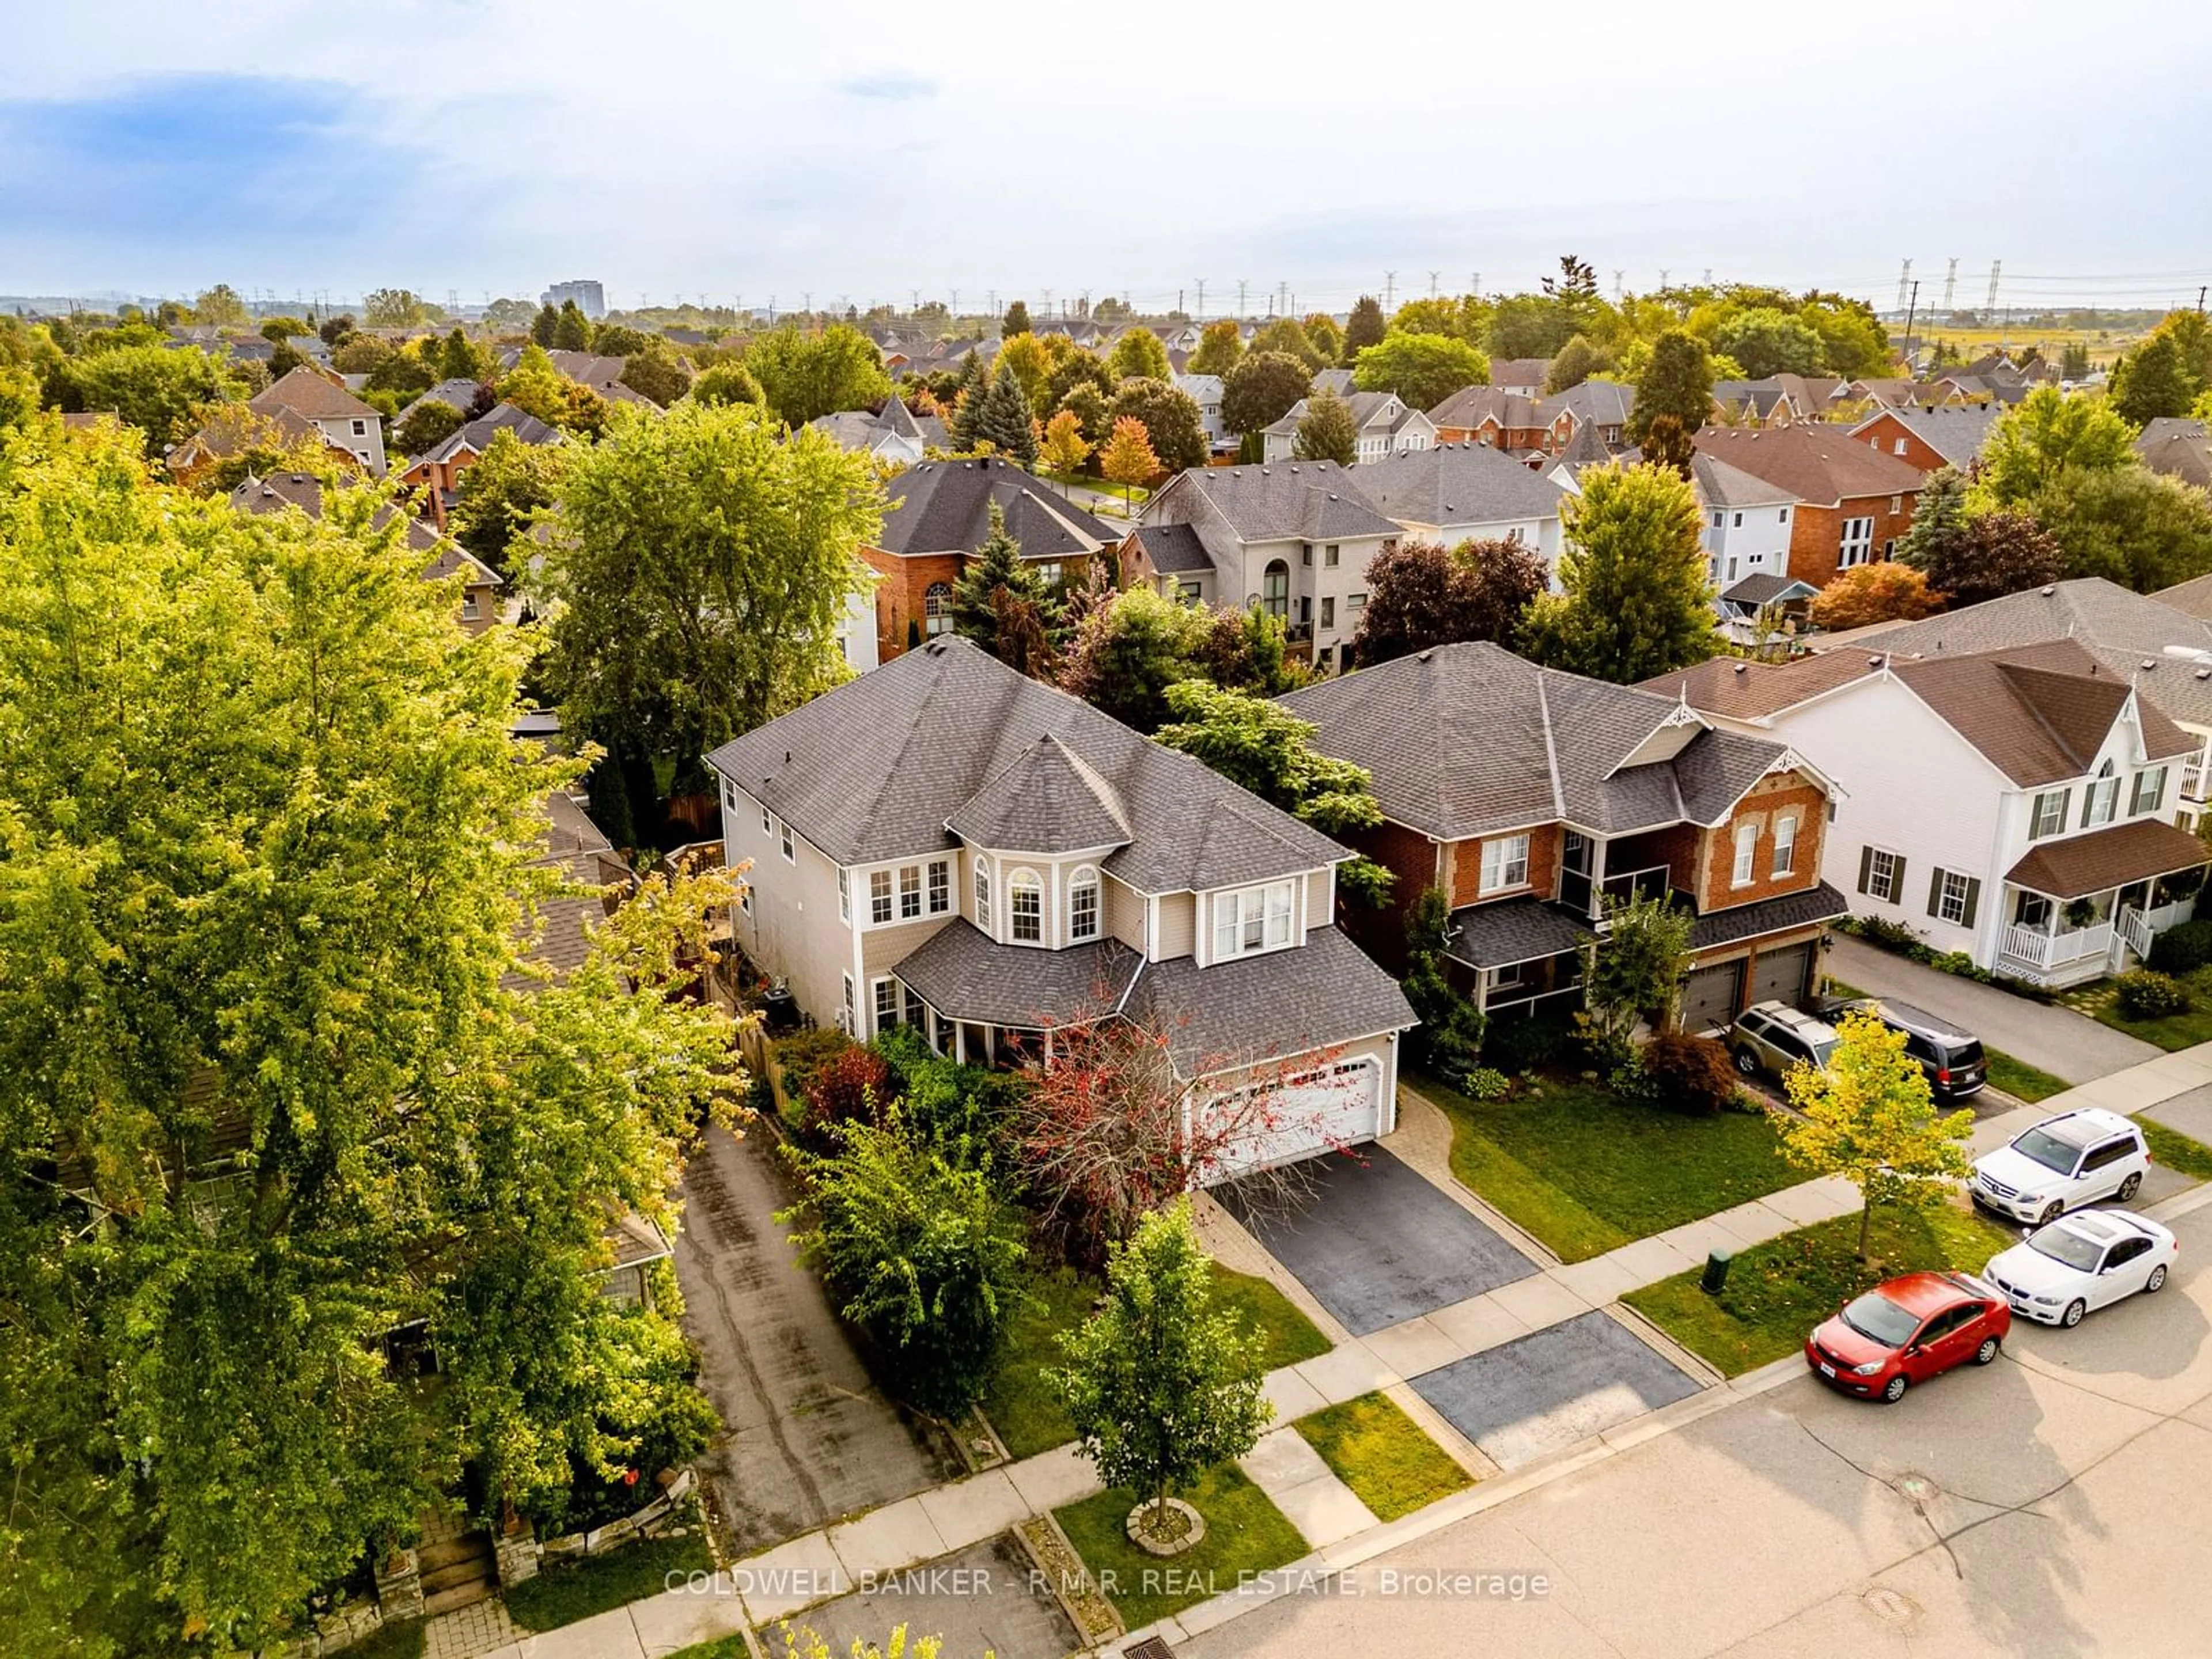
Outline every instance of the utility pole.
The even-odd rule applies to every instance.
[[[1948,319],[1954,312],[1954,289],[1959,258],[1955,256],[1949,258],[1944,288],[1942,305],[1944,316]]]
[[[1911,332],[1913,322],[1917,314],[1917,298],[1918,284],[1917,280],[1911,283],[1907,312],[1905,341],[1905,353],[1909,371],[1912,362],[1912,343]]]
[[[1395,270],[1386,270],[1386,278],[1384,304],[1384,311],[1387,316],[1395,310]]]
[[[1906,309],[1908,291],[1911,281],[1912,260],[1908,258],[1903,260],[1895,309],[1901,310]]]
[[[776,313],[776,295],[772,293],[769,304],[768,322],[772,328],[775,323]]]
[[[919,289],[910,289],[910,298],[909,319],[918,313],[920,303]]]
[[[956,288],[950,289],[951,312],[951,317],[956,319],[958,316],[959,290]]]
[[[2207,285],[2200,285],[2197,310],[2201,316],[2204,313],[2206,305]]]
[[[1479,297],[1480,288],[1479,270],[1470,272],[1469,295]]]
[[[1668,287],[1669,268],[1661,267],[1659,272],[1660,282],[1659,286],[1662,292]]]
[[[987,289],[987,299],[988,314],[996,316],[1000,314],[1000,309],[997,303],[995,289]]]
[[[1043,297],[1043,311],[1047,319],[1050,319],[1053,314],[1053,290],[1049,288],[1045,288],[1041,290]]]

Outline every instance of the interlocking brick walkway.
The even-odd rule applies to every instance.
[[[518,1641],[526,1632],[511,1622],[503,1602],[495,1596],[428,1620],[425,1626],[424,1659],[475,1659],[501,1646]]]

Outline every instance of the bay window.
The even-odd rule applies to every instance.
[[[1085,942],[1097,939],[1100,933],[1100,884],[1097,872],[1087,866],[1075,871],[1069,885],[1069,938],[1072,942]]]
[[[1042,943],[1042,893],[1041,878],[1033,872],[1024,870],[1016,872],[1008,883],[1012,938],[1018,943]]]

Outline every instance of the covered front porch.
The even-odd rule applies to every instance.
[[[1466,908],[1453,913],[1443,955],[1468,975],[1467,989],[1478,1008],[1492,1018],[1526,1018],[1542,1013],[1565,1014],[1581,1006],[1583,945],[1595,936],[1595,930],[1576,916],[1547,902],[1522,897]]]
[[[2148,959],[2157,933],[2192,915],[2211,852],[2195,836],[2170,824],[2147,819],[2035,848],[2006,873],[1993,971],[2051,988],[2064,988],[2125,970]]]

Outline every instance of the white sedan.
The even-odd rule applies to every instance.
[[[1993,1257],[1982,1275],[2003,1292],[2014,1313],[2045,1323],[2075,1327],[2087,1312],[2137,1292],[2155,1292],[2163,1286],[2179,1249],[2174,1234],[2158,1224],[2124,1210],[2085,1210],[2040,1227],[2020,1244]]]

